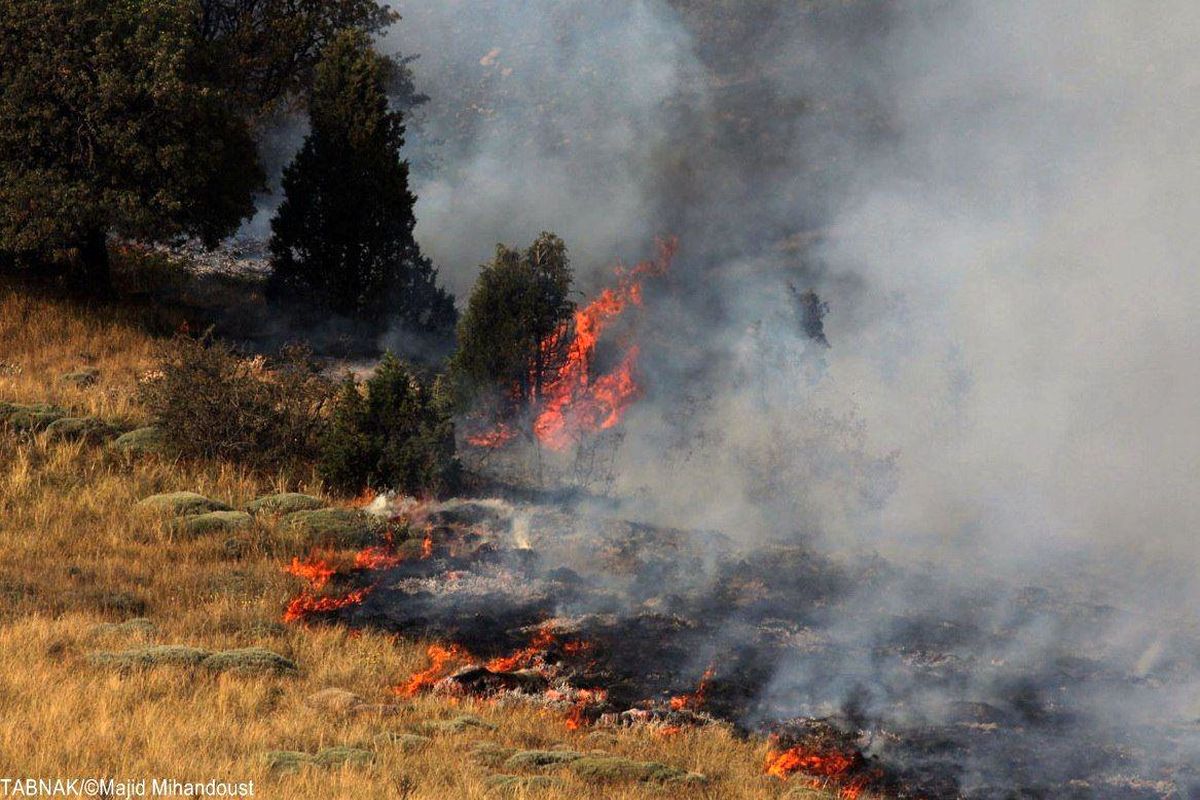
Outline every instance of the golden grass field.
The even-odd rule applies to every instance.
[[[269,523],[257,522],[248,551],[230,556],[221,536],[188,540],[173,537],[168,526],[133,509],[137,499],[163,491],[193,490],[236,506],[264,493],[283,489],[321,493],[312,476],[260,476],[220,463],[179,463],[153,456],[137,458],[83,443],[58,443],[0,430],[0,776],[44,778],[106,776],[120,780],[161,777],[190,781],[255,781],[256,798],[481,798],[485,797],[608,798],[663,797],[772,798],[820,795],[762,775],[768,744],[714,728],[665,737],[646,731],[620,730],[601,745],[612,754],[657,761],[707,775],[707,783],[673,787],[634,783],[587,784],[565,769],[548,772],[559,781],[548,788],[499,791],[485,782],[493,771],[472,761],[470,746],[481,739],[524,749],[597,749],[597,737],[567,729],[561,716],[547,711],[417,697],[394,716],[351,716],[313,710],[304,700],[316,691],[336,686],[373,703],[399,702],[390,689],[426,664],[423,644],[329,627],[278,626],[282,611],[301,584],[281,569],[300,548]],[[0,284],[0,401],[56,403],[74,411],[132,423],[145,421],[134,397],[137,377],[153,365],[154,341],[127,310],[94,309]],[[300,667],[292,677],[244,677],[169,666],[124,673],[93,665],[89,653],[147,644],[184,644],[213,649],[260,646],[292,658]],[[493,723],[497,729],[440,735],[417,753],[371,743],[378,734],[470,712]],[[269,769],[266,753],[279,750],[310,752],[343,744],[375,750],[373,764],[336,767],[304,766],[291,775]],[[100,369],[99,383],[84,389],[62,383],[60,376],[83,365]],[[150,618],[153,631],[107,632],[100,626],[136,617]]]

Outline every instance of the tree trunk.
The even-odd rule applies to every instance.
[[[74,288],[88,295],[104,298],[112,297],[113,293],[106,233],[100,229],[95,229],[88,232],[77,248],[75,257],[72,259],[68,279]]]

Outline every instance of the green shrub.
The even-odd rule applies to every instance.
[[[250,514],[288,514],[299,511],[309,511],[323,508],[326,504],[318,498],[299,493],[281,493],[261,497],[247,504],[246,509]]]
[[[448,412],[439,401],[432,385],[420,379],[389,352],[363,388],[352,378],[347,378],[335,400],[330,427],[321,444],[320,469],[323,477],[335,490],[355,494],[366,488],[401,491],[410,494],[440,494],[452,491],[457,481],[460,467],[455,455],[454,425]]]
[[[159,368],[140,384],[140,399],[157,419],[167,444],[185,457],[226,459],[262,469],[275,469],[314,459],[324,426],[321,410],[332,389],[302,348],[286,348],[276,359],[245,358],[227,345],[208,336],[197,339],[180,334],[161,348]]]
[[[92,654],[90,658],[95,665],[124,669],[146,669],[159,666],[175,666],[192,667],[197,666],[211,655],[211,651],[182,645],[160,645],[117,652],[100,652]]]
[[[516,748],[504,746],[490,741],[478,741],[470,749],[472,758],[477,764],[494,768],[498,768],[512,756],[518,752]]]
[[[311,547],[365,547],[375,542],[384,525],[359,509],[327,508],[315,510],[295,512],[284,516],[283,525],[287,528],[301,532],[306,544]]]
[[[136,454],[163,452],[167,450],[164,433],[161,429],[156,426],[139,428],[119,436],[111,445],[114,449],[129,453]]]
[[[588,756],[570,761],[570,768],[583,780],[602,782],[632,781],[666,783],[689,778],[690,772],[658,762],[641,762],[615,756]],[[694,776],[698,781],[700,776]]]
[[[184,516],[231,510],[228,506],[193,492],[183,491],[153,495],[145,498],[137,503],[138,508],[160,514],[175,516]]]
[[[346,765],[361,766],[374,762],[375,756],[371,751],[353,747],[339,746],[323,749],[317,753],[313,761],[319,765],[328,767]]]
[[[298,671],[298,666],[294,661],[272,651],[255,647],[212,653],[199,664],[204,668],[216,672],[228,672],[241,675],[268,674],[289,674]]]
[[[297,772],[301,766],[314,763],[314,757],[307,753],[296,751],[268,751],[265,755],[265,760],[270,771],[277,774],[287,774]]]
[[[26,405],[22,404],[4,403],[0,405],[0,421],[17,431],[30,432],[41,431],[54,422],[66,416],[66,411],[53,405],[39,403]]]
[[[419,726],[422,731],[435,734],[442,733],[461,733],[471,729],[488,730],[495,730],[497,726],[473,715],[460,715],[449,720],[431,721],[426,722]]]
[[[402,752],[414,752],[425,748],[433,741],[430,737],[408,733],[387,732],[376,735],[373,739],[373,743],[378,746],[390,746],[399,748]]]
[[[518,752],[509,757],[504,764],[505,768],[514,770],[533,769],[558,766],[575,761],[583,757],[582,753],[569,750],[528,750]]]
[[[176,529],[187,536],[196,537],[219,533],[227,533],[242,529],[253,523],[253,519],[248,513],[237,511],[215,511],[185,517],[177,522]]]
[[[118,432],[115,428],[101,420],[93,417],[63,417],[52,422],[46,426],[46,433],[48,438],[54,441],[69,441],[80,440],[97,443],[116,437]]]

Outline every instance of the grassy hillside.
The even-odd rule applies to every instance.
[[[0,428],[0,744],[7,775],[45,778],[102,775],[123,779],[167,777],[188,781],[256,781],[257,797],[435,798],[517,796],[596,798],[668,797],[769,798],[818,795],[762,775],[767,743],[741,740],[718,728],[665,736],[648,731],[569,731],[557,713],[428,698],[404,701],[389,715],[313,708],[309,696],[330,687],[353,693],[368,704],[399,704],[391,688],[427,665],[424,645],[377,634],[280,624],[282,611],[300,584],[281,567],[305,548],[270,520],[258,520],[247,534],[183,537],[164,520],[135,510],[137,500],[160,491],[193,490],[237,507],[259,495],[285,489],[321,493],[310,475],[260,476],[220,463],[188,464]],[[146,421],[134,398],[137,379],[153,365],[154,344],[133,312],[89,309],[0,286],[0,402],[51,402],[67,409],[133,426]],[[706,782],[664,786],[625,779],[603,782],[563,769],[489,767],[472,750],[480,741],[521,750],[567,748],[658,762],[708,776]],[[94,654],[152,645],[184,645],[216,651],[259,646],[292,660],[299,669],[280,674],[248,674],[183,665],[124,670],[95,662]],[[549,785],[494,786],[496,773],[550,777]],[[80,387],[60,377],[85,366],[100,370],[95,384]],[[466,714],[478,716],[484,726],[427,725]],[[380,735],[413,731],[430,736],[396,743]],[[324,765],[279,750],[323,757]],[[332,749],[358,747],[369,755]]]

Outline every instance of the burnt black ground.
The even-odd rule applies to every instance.
[[[338,622],[460,644],[483,660],[526,647],[539,626],[549,623],[558,639],[546,654],[573,687],[607,689],[608,706],[590,710],[591,717],[637,707],[664,710],[670,696],[694,691],[706,668],[713,668],[701,711],[750,731],[778,731],[781,719],[807,725],[816,718],[850,742],[879,773],[875,785],[899,796],[946,798],[1179,798],[1200,796],[1200,720],[1162,718],[1161,725],[1115,709],[1165,709],[1193,683],[1200,642],[1166,632],[1153,668],[1139,667],[1125,645],[1108,643],[1125,613],[1117,608],[1074,601],[1063,590],[990,584],[951,588],[937,585],[932,575],[903,571],[875,557],[854,565],[826,558],[803,544],[782,542],[745,552],[718,534],[679,531],[531,506],[467,504],[430,516],[435,554],[385,570],[343,576],[342,583],[375,586],[362,604],[335,612]],[[590,643],[585,653],[569,654],[560,646],[577,640]]]

